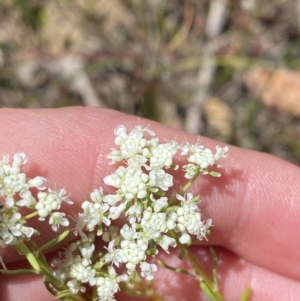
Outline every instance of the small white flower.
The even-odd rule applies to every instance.
[[[119,284],[118,283],[122,281],[126,281],[129,277],[125,274],[121,275],[118,275],[113,267],[108,267],[108,273],[109,273],[108,277],[100,277],[96,279],[97,292],[100,300],[103,301],[115,301],[114,296],[114,294],[118,292],[119,288]]]
[[[138,233],[134,229],[130,227],[126,224],[121,228],[120,233],[124,239],[125,240],[133,240],[137,238],[138,237]]]
[[[82,206],[81,206],[83,210],[83,217],[85,221],[85,227],[88,231],[92,231],[96,228],[95,227],[99,226],[97,234],[98,236],[102,234],[102,229],[101,224],[103,223],[108,226],[109,226],[111,222],[109,218],[106,216],[106,212],[108,211],[110,207],[107,203],[103,203],[97,198],[94,197],[99,196],[95,190],[93,195],[92,193],[90,198],[94,198],[96,202],[92,203],[88,201],[83,202]]]
[[[3,181],[1,189],[1,194],[5,196],[7,200],[8,199],[11,199],[15,194],[19,192],[23,189],[26,189],[27,184],[26,183],[26,178],[24,174],[19,174],[15,175],[11,175],[4,178]],[[10,202],[6,201],[7,205],[7,206],[12,207]]]
[[[118,267],[121,262],[122,264],[123,252],[121,249],[115,249],[114,246],[114,241],[111,241],[106,249],[107,249],[108,253],[105,254],[104,259],[105,262],[110,262]]]
[[[115,205],[117,202],[121,200],[121,198],[118,194],[114,195],[111,194],[103,196],[103,200],[104,202],[109,204],[111,206]]]
[[[175,223],[176,225],[175,229],[181,233],[179,240],[182,244],[186,244],[190,242],[191,238],[190,235],[194,235],[200,240],[206,238],[206,234],[208,229],[211,225],[212,221],[213,220],[209,219],[204,224],[201,220],[201,215],[199,210],[197,206],[194,202],[195,202],[195,198],[193,198],[192,194],[188,194],[184,197],[177,194],[177,198],[181,201],[180,207],[175,208],[177,219]]]
[[[166,224],[168,229],[171,230],[175,229],[178,216],[176,213],[177,212],[171,212],[171,214],[169,214],[167,220]]]
[[[152,208],[148,207],[143,213],[143,217],[140,224],[142,227],[143,231],[149,239],[154,239],[154,240],[158,239],[161,235],[161,233],[164,233],[168,231],[167,225],[166,222],[166,213],[160,212],[152,212]]]
[[[159,144],[151,150],[150,164],[150,168],[153,169],[170,168],[173,163],[173,158],[177,152],[178,146],[177,142],[173,141],[169,143],[163,144]]]
[[[222,147],[221,148],[218,144],[218,146],[216,146],[216,152],[214,156],[214,159],[217,160],[221,158],[221,157],[226,158],[228,155],[228,150],[229,150],[228,146]]]
[[[39,190],[43,190],[47,187],[43,185],[46,183],[46,179],[40,176],[38,176],[33,179],[29,179],[27,183],[28,183],[29,187],[33,187],[38,189]]]
[[[168,254],[169,252],[168,250],[171,245],[171,247],[175,247],[177,246],[176,241],[175,239],[170,237],[166,235],[162,235],[157,241],[157,242]]]
[[[126,267],[128,271],[128,273],[131,273],[135,268],[137,264],[144,260],[145,260],[146,256],[145,251],[146,251],[148,247],[148,243],[146,240],[139,238],[135,239],[137,240],[125,240],[121,241],[120,245],[123,252],[122,257],[122,262],[126,263]]]
[[[39,218],[39,220],[43,221],[49,214],[51,212],[55,210],[59,210],[63,201],[69,204],[73,204],[73,203],[66,195],[65,197],[66,191],[65,189],[61,189],[57,191],[53,191],[49,187],[47,192],[39,192],[38,195],[38,201],[35,207],[38,212]]]
[[[86,242],[82,247],[81,245],[80,251],[83,258],[87,259],[91,259],[93,255],[93,253],[95,249],[95,245],[92,243],[88,241],[89,242]],[[89,261],[88,262],[89,264]]]
[[[53,226],[52,227],[53,231],[57,232],[60,225],[65,227],[69,226],[69,222],[67,218],[65,216],[67,215],[64,213],[59,212],[55,212],[53,213],[52,213],[49,219],[49,224]]]
[[[179,240],[181,244],[185,244],[189,243],[191,238],[190,235],[186,234],[188,233],[184,231],[182,231],[182,235],[180,236]]]
[[[136,126],[134,130],[131,132],[135,135],[145,135],[143,134],[147,133],[151,136],[155,136],[155,135],[154,131],[150,130],[148,127],[144,127],[140,125]]]
[[[131,200],[135,197],[142,199],[146,197],[147,193],[147,184],[149,178],[147,174],[143,172],[140,168],[136,169],[131,167],[125,168],[120,166],[115,173],[108,176],[104,178],[104,182],[108,185],[117,188],[119,188],[117,192],[119,199],[123,197],[127,200]],[[114,199],[109,198],[104,196],[104,200],[111,203],[114,201]],[[116,196],[115,199],[116,201],[118,199]]]
[[[11,233],[6,230],[4,232],[2,229],[1,234],[0,246],[3,248],[7,247],[9,245],[14,245],[17,241],[16,237],[14,237]]]
[[[82,283],[86,283],[93,280],[95,278],[96,272],[90,265],[90,261],[76,257],[73,262],[70,266],[69,274],[68,277],[76,279]]]
[[[126,206],[126,202],[119,204],[119,206],[114,206],[110,207],[110,212],[109,217],[113,220],[114,220],[118,219],[121,213],[125,210]]]
[[[149,185],[152,187],[157,187],[164,191],[166,191],[171,187],[173,186],[173,176],[167,173],[162,169],[157,169],[159,170],[154,169],[149,172]]]
[[[215,164],[215,161],[214,156],[211,150],[207,148],[203,149],[202,149],[198,148],[200,149],[195,149],[195,152],[191,154],[188,158],[188,160],[189,162],[197,164],[201,169],[207,169],[209,165],[210,166],[211,166]]]
[[[31,235],[32,237],[35,231],[32,227],[29,227],[22,225],[20,228],[22,234],[24,234],[28,239],[29,237],[30,239]]]
[[[102,237],[103,241],[107,242],[114,241],[114,246],[120,245],[119,244],[121,240],[121,237],[119,233],[119,228],[115,226],[109,226],[106,231],[104,231],[103,235],[102,233]]]
[[[162,209],[167,207],[168,205],[168,198],[166,197],[162,197],[156,200],[153,196],[153,193],[152,195],[151,193],[150,198],[154,204],[154,211],[156,212],[160,212]]]
[[[121,166],[115,171],[116,172],[112,174],[104,177],[104,183],[109,186],[115,187],[116,188],[120,188],[121,185],[125,176],[126,170],[126,168],[122,166]]]
[[[194,197],[192,193],[188,193],[183,196],[179,195],[181,194],[176,194],[176,198],[180,201],[181,201],[181,207],[183,207],[188,206],[190,211],[191,210],[198,211],[199,209],[195,202],[197,202],[199,197]]]
[[[76,236],[79,234],[82,238],[86,238],[87,237],[85,233],[83,231],[87,223],[87,221],[85,215],[82,213],[78,213],[78,214],[75,219],[76,223],[74,230],[75,231],[73,231]]]
[[[201,222],[201,224],[198,228],[196,232],[194,233],[197,237],[197,239],[202,240],[204,237],[207,240],[206,236],[208,232],[208,230],[212,225],[212,219],[210,218],[208,219],[207,219],[205,223]]]
[[[144,165],[147,159],[143,153],[147,145],[147,140],[145,137],[145,133],[149,133],[151,137],[155,134],[148,129],[141,126],[135,127],[128,135],[125,126],[119,125],[114,132],[116,136],[115,143],[117,145],[121,148],[118,150],[112,149],[110,153],[106,156],[111,160],[111,163],[126,161],[128,165],[134,168],[139,168],[140,166]]]
[[[25,226],[24,223],[26,221],[22,220],[22,217],[19,212],[16,212],[11,215],[5,212],[4,208],[1,216],[0,239],[0,244],[3,248],[9,245],[13,245],[22,240],[30,238],[34,233],[35,231],[33,228]]]
[[[192,179],[196,174],[199,170],[199,167],[197,165],[190,163],[185,165],[181,168],[185,171],[185,178],[188,179]]]
[[[94,189],[93,192],[90,193],[90,197],[93,202],[96,203],[101,203],[102,205],[103,201],[103,188],[101,187],[98,189]]]
[[[25,154],[23,153],[16,153],[15,155],[14,153],[13,161],[11,165],[9,163],[9,155],[7,154],[3,155],[3,157],[0,166],[1,171],[0,174],[3,176],[0,178],[3,178],[5,174],[7,176],[15,175],[19,174],[21,169],[21,165],[25,164],[27,162],[27,158]]]
[[[19,196],[22,198],[15,203],[20,207],[25,206],[29,208],[34,208],[34,207],[36,203],[36,199],[34,198],[29,190],[24,190],[19,193]]]
[[[188,231],[189,233],[194,234],[201,225],[201,218],[200,213],[196,211],[192,208],[186,207],[179,207],[176,211],[176,212],[178,216],[177,222],[177,226],[176,226],[179,231],[182,232]]]
[[[189,144],[184,144],[179,147],[181,150],[181,154],[179,154],[183,156],[187,154],[188,154],[188,153],[190,149]]]
[[[25,163],[29,160],[28,159],[24,152],[19,152],[19,153],[14,154],[13,160],[12,167],[15,167],[20,168],[22,166],[20,165],[27,164]]]
[[[106,156],[107,158],[111,160],[109,163],[112,164],[119,162],[121,162],[123,159],[122,153],[119,150],[111,149],[110,153]]]
[[[227,157],[228,147],[226,146],[224,147],[216,146],[216,152],[214,155],[211,150],[201,145],[197,143],[198,144],[192,145],[187,144],[180,147],[182,151],[181,155],[186,155],[189,153],[191,154],[187,158],[190,164],[185,165],[183,168],[186,172],[185,178],[191,179],[198,171],[198,168],[200,168],[200,172],[204,174],[208,174],[209,173],[207,169],[210,165],[211,166],[221,167],[215,163],[222,157]]]
[[[129,136],[128,136],[126,140],[120,145],[120,152],[122,156],[122,158],[127,160],[129,165],[133,167],[138,167],[144,164],[147,160],[147,158],[142,155],[143,148],[146,146],[147,142],[148,141],[144,138],[139,139],[139,137]]]
[[[16,237],[24,237],[25,234],[25,236],[29,238],[30,237],[34,234],[34,229],[30,227],[27,227],[22,224],[21,215],[21,214],[17,212],[15,213],[14,213],[9,222],[9,231]],[[22,235],[23,233],[24,235]]]
[[[157,270],[157,266],[154,264],[150,264],[146,262],[142,262],[140,265],[141,271],[141,276],[146,278],[146,280],[153,280],[154,277],[153,276],[152,272],[158,271]]]
[[[77,280],[79,279],[73,279],[69,281],[68,280],[67,285],[73,294],[78,294],[76,293],[80,292],[84,293],[86,290],[87,289],[83,286],[82,286],[80,281]]]
[[[124,179],[118,193],[125,197],[125,199],[130,200],[134,198],[135,196],[140,199],[142,199],[146,197],[147,193],[147,183],[149,178],[147,174],[143,173],[144,172],[140,169],[135,170],[131,168],[128,168],[126,172]]]
[[[97,289],[97,293],[99,297],[99,300],[104,301],[117,301],[114,298],[115,293],[119,290],[119,285],[115,282],[108,278],[100,277],[98,277],[96,283]]]
[[[123,139],[125,139],[127,137],[126,128],[124,125],[118,125],[114,130],[114,134],[117,136],[115,140],[115,144],[120,145],[122,143]]]
[[[134,224],[137,220],[138,222],[140,221],[143,209],[141,205],[139,204],[134,204],[127,210],[125,215],[128,216],[128,220],[130,224]]]

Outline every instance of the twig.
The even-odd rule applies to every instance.
[[[300,30],[300,0],[297,0],[297,4],[298,16],[298,30]]]
[[[167,47],[170,52],[175,51],[184,41],[187,37],[189,32],[192,25],[193,19],[193,8],[191,4],[189,3],[187,3],[184,7],[184,19],[181,27],[178,32],[173,39],[172,39]]]
[[[60,76],[64,80],[68,80],[70,89],[80,95],[82,99],[86,106],[101,107],[105,106],[104,102],[99,99],[94,90],[89,78],[85,72],[83,63],[82,59],[78,56],[70,54],[56,59],[50,59],[46,64],[46,68],[51,72]]]
[[[216,63],[214,57],[215,51],[214,47],[205,47],[203,53],[203,64],[199,70],[198,75],[196,79],[195,86],[198,87],[198,91],[190,101],[190,103],[187,109],[187,114],[185,124],[185,130],[192,133],[198,134],[201,130],[201,110],[204,103],[208,98],[209,94],[209,87],[213,80],[216,68]],[[226,18],[227,12],[227,0],[212,0],[210,6],[209,13],[207,19],[205,29],[205,34],[209,42],[212,42],[221,32],[223,28]]]

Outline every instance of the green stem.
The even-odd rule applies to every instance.
[[[224,301],[224,298],[218,290],[216,292],[216,289],[214,283],[210,278],[199,265],[194,255],[190,251],[183,247],[179,245],[180,249],[184,252],[187,259],[190,263],[194,269],[200,280],[200,284],[202,282],[204,282],[213,293],[215,300],[220,301]]]
[[[36,216],[37,216],[38,212],[36,211],[34,212],[33,212],[23,217],[23,219],[27,220]]]
[[[200,175],[200,171],[198,170],[197,172],[190,180],[180,191],[181,194],[185,194],[183,193],[186,192],[195,181],[198,177]]]
[[[26,245],[24,242],[17,243],[19,244],[14,245],[14,247],[18,252],[19,253],[24,255],[27,259],[30,264],[34,269],[36,271],[39,273],[40,271],[40,266],[35,256],[34,255]]]
[[[138,280],[132,280],[128,283],[130,283],[130,287],[128,287],[128,285],[124,283],[120,285],[120,289],[126,294],[130,296],[140,297],[147,298],[154,301],[166,301],[166,300],[157,294],[155,292],[153,288],[152,282],[148,283],[148,288],[140,279]]]
[[[153,293],[151,297],[154,301],[167,301],[165,299],[154,293]]]
[[[169,231],[169,235],[175,239],[176,239],[177,245],[180,250],[180,253],[179,258],[187,258],[187,259],[193,268],[195,272],[200,283],[200,287],[203,292],[213,301],[224,301],[224,298],[221,293],[220,293],[216,284],[210,277],[200,266],[195,256],[192,252],[190,252],[187,246],[181,244],[173,231]],[[207,293],[208,290],[210,292],[211,298]],[[216,267],[214,267],[214,270],[216,270]]]
[[[61,296],[61,298],[58,296],[59,297],[55,296],[56,298],[60,298],[61,300],[72,301],[88,301],[87,299],[80,295],[76,295],[78,294],[74,295],[71,295],[64,297]],[[89,299],[92,300],[96,300],[94,299]]]
[[[183,195],[184,195],[184,194],[191,186],[199,176],[200,174],[200,170],[198,170],[196,174],[192,177],[184,187],[179,190],[178,194]],[[171,198],[170,198],[169,202],[170,206],[176,199],[176,195]]]
[[[45,282],[51,283],[52,285],[56,290],[67,289],[67,288],[64,283],[55,277],[50,269],[44,264],[44,260],[40,257],[44,255],[40,254],[36,256],[37,255],[34,255],[24,242],[21,242],[15,245],[14,244],[15,251],[16,249],[19,253],[24,255],[27,259],[30,264],[33,268],[34,270],[29,274],[39,274],[43,276],[44,276]],[[68,297],[68,300],[79,301],[86,301],[82,296],[78,295],[73,295]]]

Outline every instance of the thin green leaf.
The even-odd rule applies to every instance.
[[[240,298],[240,301],[245,301],[249,300],[251,292],[251,288],[249,287],[247,287],[244,292]]]
[[[40,266],[35,256],[34,255],[25,244],[26,243],[22,242],[14,246],[17,251],[22,254],[26,257],[28,261],[34,269],[38,272],[40,272]]]
[[[220,301],[223,299],[221,299],[217,296],[216,295],[203,280],[200,284],[200,287],[205,295],[212,301]]]
[[[210,251],[213,261],[213,270],[212,268],[213,278],[214,286],[215,290],[218,290],[218,286],[217,271],[217,256],[215,251],[211,246]]]
[[[46,279],[44,279],[44,284],[47,290],[54,296],[56,295],[57,291],[50,282]]]
[[[23,269],[11,270],[1,269],[0,271],[2,274],[11,275],[17,275],[34,274],[39,274],[38,272],[32,269]]]
[[[196,278],[195,275],[194,275],[191,273],[183,269],[177,268],[170,266],[163,262],[159,260],[158,259],[158,264],[163,267],[167,269],[171,270],[177,273],[180,273],[188,275],[194,278]]]
[[[55,296],[57,299],[61,299],[72,296],[74,294],[69,290],[71,289],[67,289],[67,290],[62,291],[56,294]]]
[[[54,238],[41,247],[38,251],[39,253],[44,252],[44,251],[49,249],[55,246],[67,237],[70,232],[70,230],[66,230],[58,236]]]
[[[214,171],[209,171],[209,175],[210,175],[214,177],[220,177],[221,175],[221,173]]]
[[[178,258],[182,260],[185,256],[185,253],[183,249],[181,249],[179,254],[178,257]]]
[[[50,269],[48,265],[41,265],[41,274],[44,276],[45,280],[45,281],[49,281],[57,290],[61,289],[65,286],[64,282],[55,277],[52,270]]]
[[[146,249],[146,254],[150,256],[155,256],[157,253],[157,251],[155,247],[147,250]]]

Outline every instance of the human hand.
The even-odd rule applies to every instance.
[[[275,157],[266,154],[230,147],[228,159],[222,161],[222,178],[200,177],[193,187],[194,194],[200,194],[202,201],[200,205],[205,217],[212,217],[214,226],[207,242],[200,242],[192,248],[199,260],[210,271],[210,258],[208,246],[215,246],[218,258],[218,272],[220,289],[228,301],[238,300],[245,287],[250,286],[252,290],[251,300],[261,301],[276,300],[296,300],[300,294],[300,257],[299,246],[300,236],[298,228],[300,211],[300,190],[297,185],[300,180],[300,171],[298,167]],[[32,176],[39,174],[47,178],[49,187],[65,187],[75,204],[68,208],[70,216],[80,210],[81,202],[87,199],[91,190],[103,185],[103,177],[112,171],[112,166],[108,165],[105,156],[113,145],[114,138],[113,130],[119,123],[131,128],[137,124],[150,125],[160,138],[169,140],[175,137],[179,142],[185,140],[195,144],[197,137],[171,129],[156,123],[108,110],[87,108],[66,108],[68,109],[33,110],[1,109],[0,143],[2,152],[14,153],[21,151],[27,154],[29,162],[25,167],[26,173]],[[33,300],[51,301],[55,300],[46,290],[41,278],[34,276],[14,276],[0,275],[0,292],[2,301]],[[197,282],[186,276],[160,268],[155,275],[155,284],[156,292],[167,300],[206,300],[202,296]],[[8,268],[14,269],[23,265],[17,254],[8,249],[1,249],[0,253]],[[161,252],[160,258],[170,266],[187,268],[187,263],[178,259],[176,250],[171,250],[170,255]],[[36,238],[38,243],[43,244],[55,235],[50,230],[38,228],[42,235]],[[202,143],[213,148],[217,143],[205,138]],[[138,300],[118,293],[118,300]],[[175,183],[180,186],[180,178]]]

